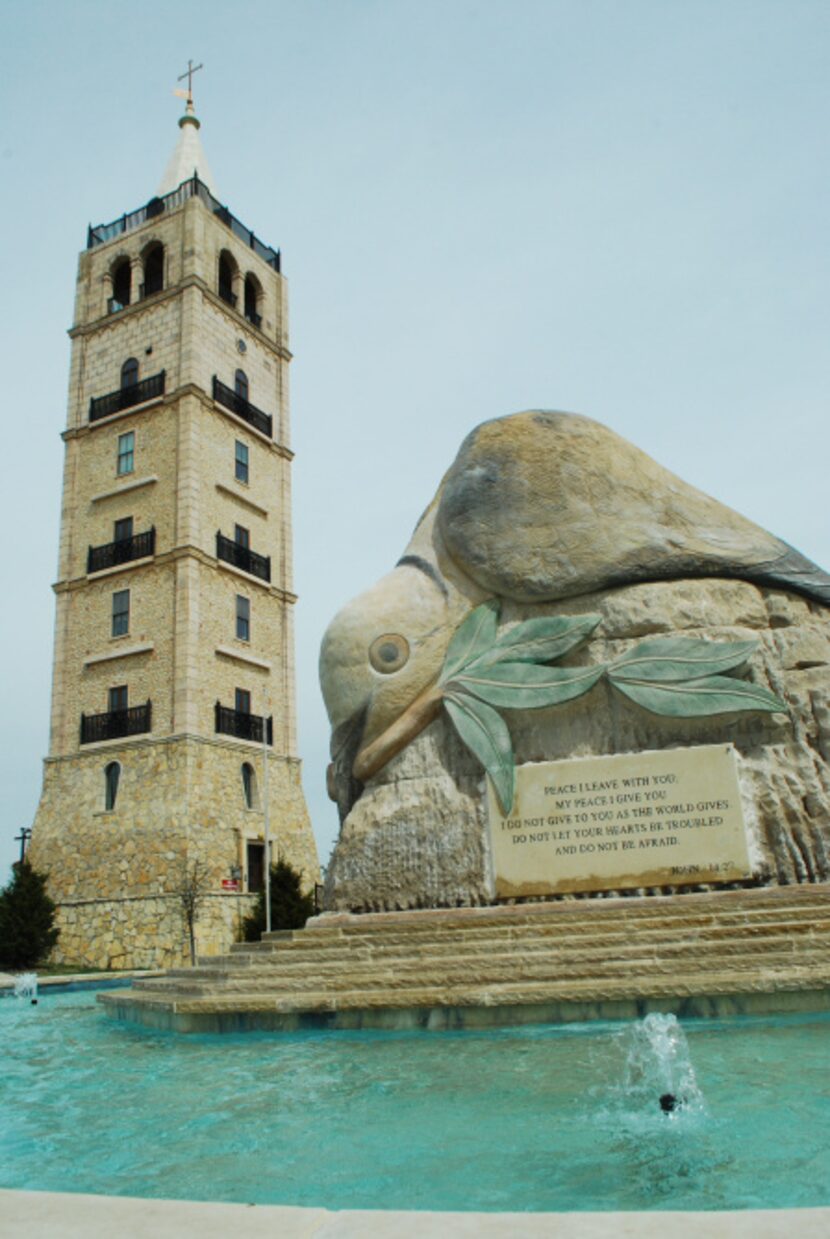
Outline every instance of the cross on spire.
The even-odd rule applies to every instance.
[[[192,86],[192,78],[194,73],[204,68],[202,63],[196,66],[193,65],[192,59],[188,60],[188,70],[177,78],[181,83],[186,77],[188,81],[187,96],[187,100],[190,105],[193,105]]]

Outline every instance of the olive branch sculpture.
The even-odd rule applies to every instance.
[[[498,635],[499,603],[492,599],[474,609],[453,634],[436,688],[460,738],[489,774],[504,814],[511,812],[514,797],[515,768],[511,735],[498,709],[536,709],[555,706],[580,697],[604,678],[614,689],[651,713],[679,719],[747,711],[786,712],[787,706],[769,690],[727,674],[742,669],[757,646],[756,640],[720,643],[690,638],[646,639],[611,663],[576,667],[548,666],[588,639],[603,618],[595,614],[531,619]]]

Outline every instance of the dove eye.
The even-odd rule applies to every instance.
[[[369,649],[369,661],[374,669],[383,674],[389,674],[398,670],[405,665],[409,658],[410,650],[409,644],[403,636],[396,634],[384,634],[375,639]]]

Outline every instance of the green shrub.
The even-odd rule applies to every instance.
[[[287,861],[279,860],[271,866],[270,877],[271,929],[275,930],[298,929],[304,926],[308,918],[315,913],[313,894],[304,894],[301,889],[301,876]],[[258,941],[266,928],[265,905],[265,890],[258,893],[257,903],[252,914],[243,920],[243,937],[245,941]]]
[[[46,891],[46,874],[38,873],[25,858],[13,867],[13,875],[7,886],[0,891],[0,966],[13,969],[31,968],[47,957],[58,939],[59,931],[54,925],[56,906]]]

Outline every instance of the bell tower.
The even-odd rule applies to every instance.
[[[178,141],[156,194],[146,204],[105,225],[91,227],[79,261],[72,342],[58,572],[50,746],[30,850],[31,863],[47,871],[62,930],[56,957],[101,968],[173,965],[187,953],[179,889],[185,868],[197,862],[208,877],[196,931],[200,954],[228,949],[262,879],[266,817],[270,826],[271,856],[289,859],[310,886],[319,876],[316,850],[301,786],[296,746],[292,574],[287,290],[278,252],[265,244],[223,205],[204,155],[191,90],[192,64]]]

